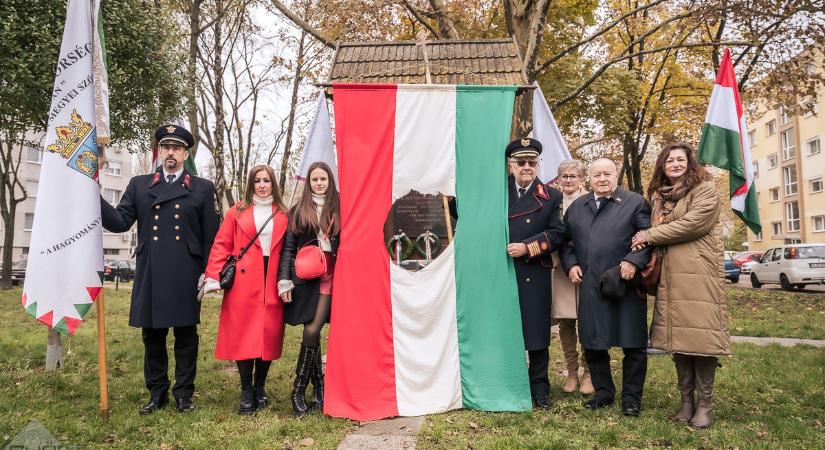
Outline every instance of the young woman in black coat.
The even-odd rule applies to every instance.
[[[323,400],[324,376],[321,363],[320,336],[324,324],[329,322],[331,306],[332,268],[328,269],[328,274],[319,278],[306,280],[297,277],[295,271],[296,253],[306,245],[317,245],[324,251],[332,255],[333,266],[339,243],[340,222],[339,211],[339,197],[332,172],[328,165],[322,162],[315,162],[309,166],[306,187],[299,202],[291,209],[289,224],[280,256],[278,291],[285,304],[284,319],[288,325],[304,325],[300,352],[296,367],[296,376],[291,397],[293,411],[296,416],[304,416],[313,406],[323,411]],[[310,381],[314,387],[313,403],[306,404],[305,393]]]

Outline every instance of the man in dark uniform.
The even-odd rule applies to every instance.
[[[614,402],[615,388],[611,374],[609,348],[618,346],[623,348],[622,413],[627,416],[639,416],[647,367],[647,299],[636,292],[636,272],[645,267],[650,257],[650,247],[636,253],[631,250],[632,238],[636,232],[651,227],[650,209],[642,195],[618,187],[618,171],[614,162],[608,159],[598,159],[590,165],[590,182],[594,194],[580,196],[567,209],[565,217],[566,236],[572,244],[564,246],[560,253],[562,266],[574,283],[580,284],[578,317],[580,338],[596,392],[594,397],[584,404],[589,409],[597,409],[609,406]]]
[[[531,395],[536,406],[545,409],[550,407],[548,399],[549,389],[548,369],[549,357],[551,289],[550,278],[552,264],[551,253],[562,244],[564,228],[561,221],[562,196],[560,192],[543,184],[537,177],[538,156],[542,151],[542,144],[534,139],[524,138],[515,140],[507,146],[505,153],[508,159],[511,174],[508,181],[509,197],[509,231],[510,243],[507,247],[507,251],[514,261],[518,287],[524,340],[529,359],[529,372]]]
[[[126,232],[138,221],[137,269],[132,292],[129,325],[142,328],[144,348],[144,374],[146,386],[150,393],[150,402],[141,408],[140,414],[149,414],[167,404],[169,386],[166,341],[169,327],[174,329],[175,384],[172,390],[179,412],[194,411],[193,395],[199,337],[196,330],[200,319],[200,304],[197,299],[198,288],[219,223],[214,201],[215,187],[210,181],[189,174],[183,166],[194,143],[191,133],[183,127],[163,124],[155,133],[159,157],[164,163],[154,174],[136,176],[131,179],[117,207],[113,207],[101,197],[103,227],[112,232]]]

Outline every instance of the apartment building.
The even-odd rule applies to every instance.
[[[20,158],[19,178],[25,187],[28,197],[25,201],[18,205],[15,221],[15,230],[12,261],[27,259],[37,196],[38,185],[40,181],[40,170],[43,153],[42,147],[36,146],[31,146],[23,148]],[[110,165],[100,173],[101,192],[105,199],[114,205],[118,203],[130,179],[133,175],[133,166],[132,155],[127,151],[119,149],[113,146],[106,150]],[[130,231],[125,233],[111,233],[104,231],[103,239],[104,259],[121,260],[127,260],[131,258],[136,244],[136,232],[134,228]],[[0,236],[5,225],[0,219]]]
[[[825,88],[819,92],[812,112],[795,113],[790,109],[782,107],[766,111],[751,120],[748,133],[756,174],[756,184],[762,231],[758,236],[748,230],[748,249],[764,251],[773,246],[794,243],[825,243],[825,154],[822,149],[825,138]]]

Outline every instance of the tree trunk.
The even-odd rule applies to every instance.
[[[48,334],[47,340],[46,359],[45,370],[50,371],[57,370],[63,368],[63,359],[61,337],[59,333],[52,328],[50,328]]]
[[[303,78],[303,71],[306,31],[302,31],[299,44],[296,61],[296,67],[292,87],[291,104],[286,134],[285,147],[280,169],[279,178],[279,186],[285,186],[286,179],[292,147],[294,126],[297,114],[297,106],[300,83]]]
[[[0,281],[0,289],[5,290],[12,289],[13,286],[11,276],[12,269],[13,249],[15,226],[14,228],[16,213],[16,204],[12,203],[10,208],[3,204],[2,216],[5,228],[4,233],[4,239],[2,269],[2,281]]]
[[[225,142],[225,117],[223,99],[224,94],[223,77],[223,18],[224,5],[222,0],[215,0],[215,14],[217,15],[214,25],[213,74],[214,84],[213,88],[215,123],[214,128],[214,146],[212,153],[215,169],[215,177],[214,182],[216,189],[216,200],[220,203],[225,197],[231,207],[232,195],[226,184],[223,159]]]
[[[194,142],[191,152],[193,160],[196,156],[200,140],[200,132],[198,124],[197,107],[197,92],[198,80],[197,76],[198,54],[198,42],[201,34],[200,25],[200,8],[203,0],[193,0],[191,3],[191,8],[189,12],[190,30],[188,54],[188,63],[187,72],[188,86],[186,90],[186,111],[189,129],[192,134]]]

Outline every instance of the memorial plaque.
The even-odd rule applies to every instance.
[[[428,230],[445,240],[447,235],[443,203],[441,195],[423,195],[413,191],[395,202],[392,209],[392,225],[393,233],[398,233],[399,228],[413,241],[421,234]]]

